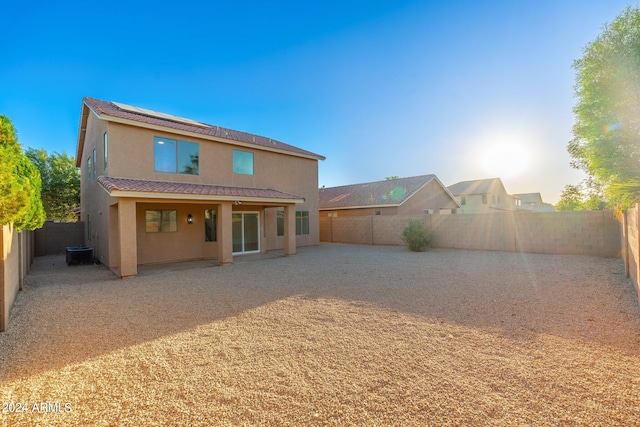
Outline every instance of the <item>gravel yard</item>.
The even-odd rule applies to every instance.
[[[438,249],[414,254],[401,247],[325,244],[299,249],[295,257],[266,256],[240,259],[226,268],[201,262],[142,270],[136,279],[118,280],[102,266],[66,267],[63,257],[37,257],[13,309],[8,331],[0,335],[0,393],[2,400],[1,425],[91,425],[96,426],[151,425],[534,425],[593,426],[640,425],[640,310],[636,294],[619,259]]]

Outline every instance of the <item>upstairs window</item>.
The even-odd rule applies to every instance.
[[[465,196],[461,196],[461,205],[464,205],[462,206],[466,205],[466,198]]]
[[[482,196],[482,204],[487,204],[487,196],[488,195],[484,194]]]
[[[86,181],[90,180],[93,174],[93,157],[91,156],[87,158],[86,177]]]
[[[103,170],[106,171],[108,167],[108,141],[107,132],[104,132],[103,137]]]
[[[233,158],[233,168],[232,166],[233,173],[239,174],[254,175],[254,157],[252,152],[243,151],[239,150],[233,150],[232,154]]]
[[[158,172],[175,173],[195,175],[199,175],[199,144],[185,141],[180,141],[164,138],[154,137],[154,170]]]

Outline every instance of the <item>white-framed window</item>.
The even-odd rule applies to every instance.
[[[152,233],[177,232],[177,210],[145,210],[145,231],[148,233]]]
[[[93,174],[93,157],[91,156],[87,157],[86,178],[87,181],[90,180]]]
[[[296,211],[296,235],[309,235],[309,211]]]
[[[103,137],[103,170],[106,171],[108,167],[108,139],[107,132],[104,132]]]
[[[278,210],[277,213],[276,221],[277,231],[277,236],[279,237],[284,236],[284,211],[282,210]]]
[[[232,150],[232,169],[233,173],[239,174],[252,175],[254,174],[254,154],[251,152],[239,150]]]
[[[182,141],[166,138],[158,137],[154,137],[154,171],[159,172],[186,174],[195,175],[199,175],[199,144],[194,142]]]
[[[296,211],[296,235],[309,235],[309,211]],[[280,209],[277,213],[277,236],[284,236],[285,223],[284,220],[284,211]]]

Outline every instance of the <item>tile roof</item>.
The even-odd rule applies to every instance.
[[[254,145],[258,148],[277,150],[324,160],[323,156],[268,138],[230,129],[198,122],[148,110],[132,107],[117,103],[99,100],[94,98],[86,97],[82,101],[99,116],[104,115],[138,122],[150,125],[160,126],[181,131],[196,133],[208,137],[212,137]]]
[[[437,178],[434,174],[420,176],[373,182],[326,188],[321,188],[319,192],[319,203],[320,209],[329,209],[353,207],[398,206],[408,199],[426,184]]]
[[[500,178],[493,178],[489,179],[474,180],[459,182],[446,188],[454,195],[488,194],[501,189],[499,188],[505,189]]]
[[[171,182],[109,177],[101,176],[97,180],[100,185],[111,194],[114,191],[118,191],[140,193],[158,193],[160,198],[162,194],[209,196],[213,199],[217,198],[237,198],[241,200],[247,198],[268,199],[291,200],[292,202],[296,200],[302,200],[305,198],[280,191],[269,189],[236,187],[213,185]]]

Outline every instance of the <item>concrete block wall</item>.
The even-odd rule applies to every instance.
[[[574,254],[613,257],[621,256],[621,226],[611,211],[534,213],[530,212],[499,212],[487,214],[427,215],[418,217],[404,216],[375,216],[323,218],[320,224],[321,232],[321,241],[341,243],[402,245],[401,234],[402,230],[411,219],[421,219],[432,232],[432,247],[441,248],[450,248],[560,254]]]
[[[424,220],[425,218],[421,216],[372,216],[372,229],[373,235],[372,237],[374,244],[385,245],[403,245],[404,243],[401,238],[402,232],[409,221],[413,219]],[[398,218],[403,218],[403,221],[399,221]]]
[[[513,231],[513,214],[503,212],[495,214],[439,215],[428,215],[429,220],[427,226],[432,230],[433,236],[432,246],[440,248],[451,248],[485,250],[512,251],[516,249],[515,233]]]
[[[84,222],[77,222],[63,223],[49,222],[45,222],[42,228],[35,231],[35,256],[40,256],[60,254],[65,254],[67,246],[80,246],[84,245],[84,237],[85,231]]]

